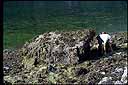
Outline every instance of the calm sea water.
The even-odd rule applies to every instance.
[[[63,30],[85,29],[92,28],[92,29],[96,29],[97,33],[102,31],[113,32],[123,31],[127,31],[127,3],[124,1],[116,1],[118,2],[110,1],[105,1],[101,2],[97,1],[51,1],[10,1],[12,2],[7,1],[5,2],[4,3],[4,26],[4,48],[9,48],[14,47],[14,48],[20,45],[22,45],[28,40],[37,35],[48,31]]]

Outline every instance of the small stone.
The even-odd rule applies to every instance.
[[[5,66],[4,68],[5,70],[9,70],[9,67]]]
[[[121,37],[116,40],[121,40],[122,38]]]
[[[54,72],[58,69],[54,67],[55,66],[49,65],[48,68],[48,72]]]
[[[121,79],[122,82],[126,84],[127,82],[127,67],[125,67],[125,69]]]
[[[109,56],[109,58],[112,58],[112,56]]]
[[[113,84],[112,79],[111,77],[105,77],[97,84]]]
[[[123,84],[121,81],[117,80],[114,84]]]
[[[101,74],[105,75],[105,72],[101,72]]]
[[[119,55],[122,53],[120,52],[119,53],[115,53]]]
[[[116,68],[115,71],[118,72],[122,72],[124,70],[121,68]]]
[[[118,45],[122,48],[127,48],[128,46],[128,44],[126,43],[122,43],[124,44]]]

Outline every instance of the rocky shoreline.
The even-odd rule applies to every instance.
[[[125,32],[111,33],[112,38],[113,42],[115,45],[114,52],[110,55],[105,55],[99,58],[99,57],[93,59],[87,60],[81,63],[77,63],[77,55],[75,55],[76,51],[74,51],[76,46],[78,46],[80,50],[81,53],[82,51],[82,47],[83,40],[89,32],[88,30],[77,30],[79,31],[63,32],[53,32],[45,33],[34,38],[25,44],[21,49],[15,50],[9,50],[7,49],[3,51],[3,63],[4,79],[4,83],[8,83],[15,84],[13,83],[22,84],[24,83],[29,84],[127,84],[127,78],[128,80],[127,73],[127,42],[128,44],[127,36],[127,32]],[[94,39],[91,44],[93,50],[96,46],[96,41],[94,36]],[[36,58],[37,60],[36,66],[35,64],[34,66],[35,60]],[[55,60],[53,61],[50,60]]]

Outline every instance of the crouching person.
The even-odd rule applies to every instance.
[[[111,47],[112,43],[111,36],[105,32],[101,32],[97,37],[98,42],[99,46],[98,47],[98,51],[99,55],[101,55],[109,53],[113,51],[112,46]]]

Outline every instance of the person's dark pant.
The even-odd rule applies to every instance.
[[[97,51],[98,55],[99,56],[103,56],[104,52],[102,43],[101,45],[100,43],[98,47],[98,53]]]
[[[110,53],[111,51],[111,47],[110,46],[109,39],[106,44],[106,53]]]

